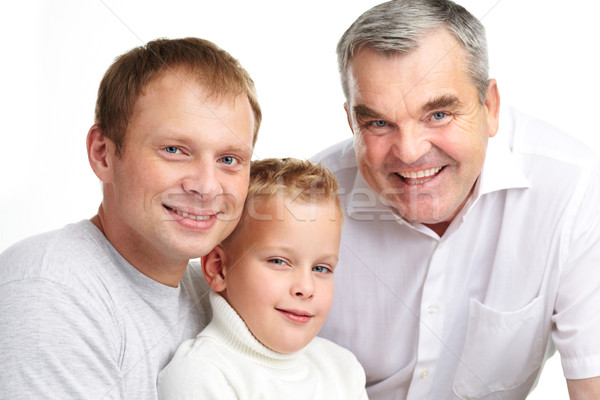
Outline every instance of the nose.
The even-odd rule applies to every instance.
[[[185,191],[200,197],[202,199],[211,199],[221,193],[221,186],[219,180],[217,167],[211,163],[208,162],[190,163],[182,182],[182,186]]]
[[[405,164],[411,164],[417,161],[431,150],[432,145],[425,133],[415,124],[408,124],[400,129],[393,136],[391,150],[393,156],[399,159]]]
[[[297,297],[303,299],[309,299],[313,297],[315,288],[314,281],[312,274],[312,269],[307,270],[299,270],[295,271],[292,285],[290,291],[293,297]]]

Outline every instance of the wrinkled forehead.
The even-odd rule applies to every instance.
[[[417,94],[421,91],[429,92],[437,86],[444,86],[451,88],[458,84],[474,86],[468,71],[465,50],[453,37],[444,31],[440,31],[425,37],[420,46],[415,51],[408,53],[382,53],[368,47],[361,49],[354,57],[348,71],[349,100],[354,103],[364,97],[377,96],[388,94],[402,98]]]

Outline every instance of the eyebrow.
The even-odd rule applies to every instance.
[[[355,116],[357,119],[368,118],[380,119],[384,120],[386,119],[383,115],[368,107],[364,105],[360,104],[353,107],[353,112]]]
[[[458,98],[454,95],[446,94],[432,98],[428,102],[421,106],[421,113],[426,113],[438,109],[446,108],[450,107],[455,108],[460,107],[462,104]],[[352,108],[354,114],[357,120],[368,118],[387,120],[387,118],[382,114],[370,108],[363,104],[359,104]]]
[[[426,113],[438,109],[451,107],[455,108],[461,106],[461,102],[456,96],[452,95],[441,95],[436,97],[435,97],[430,100],[421,107],[421,112]]]

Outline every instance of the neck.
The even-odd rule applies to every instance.
[[[439,237],[442,237],[448,228],[451,222],[452,221],[445,221],[447,222],[442,222],[434,224],[423,224],[433,230]]]
[[[135,245],[131,245],[131,234],[127,228],[122,225],[110,220],[107,215],[101,203],[97,215],[89,219],[104,235],[121,256],[135,268],[143,274],[152,279],[162,284],[173,287],[177,287],[186,269],[189,260],[173,260],[166,257],[151,246],[144,243],[143,239],[139,240]]]

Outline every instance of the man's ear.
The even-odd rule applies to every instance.
[[[87,136],[86,143],[89,163],[97,177],[104,183],[110,183],[112,180],[112,160],[115,154],[115,147],[113,142],[102,134],[96,123],[90,129]]]
[[[347,117],[347,121],[351,130],[354,136],[354,131],[352,121],[351,112],[349,109],[348,103],[346,101],[344,104],[344,109],[346,113]]]
[[[201,258],[201,264],[203,273],[206,281],[211,288],[217,292],[221,292],[226,289],[226,283],[223,271],[225,253],[221,246],[218,245],[206,255]]]
[[[487,116],[487,122],[489,130],[489,137],[494,137],[498,130],[499,122],[500,97],[496,79],[490,79],[488,84],[488,88],[485,102],[484,103],[484,107],[486,108]]]

